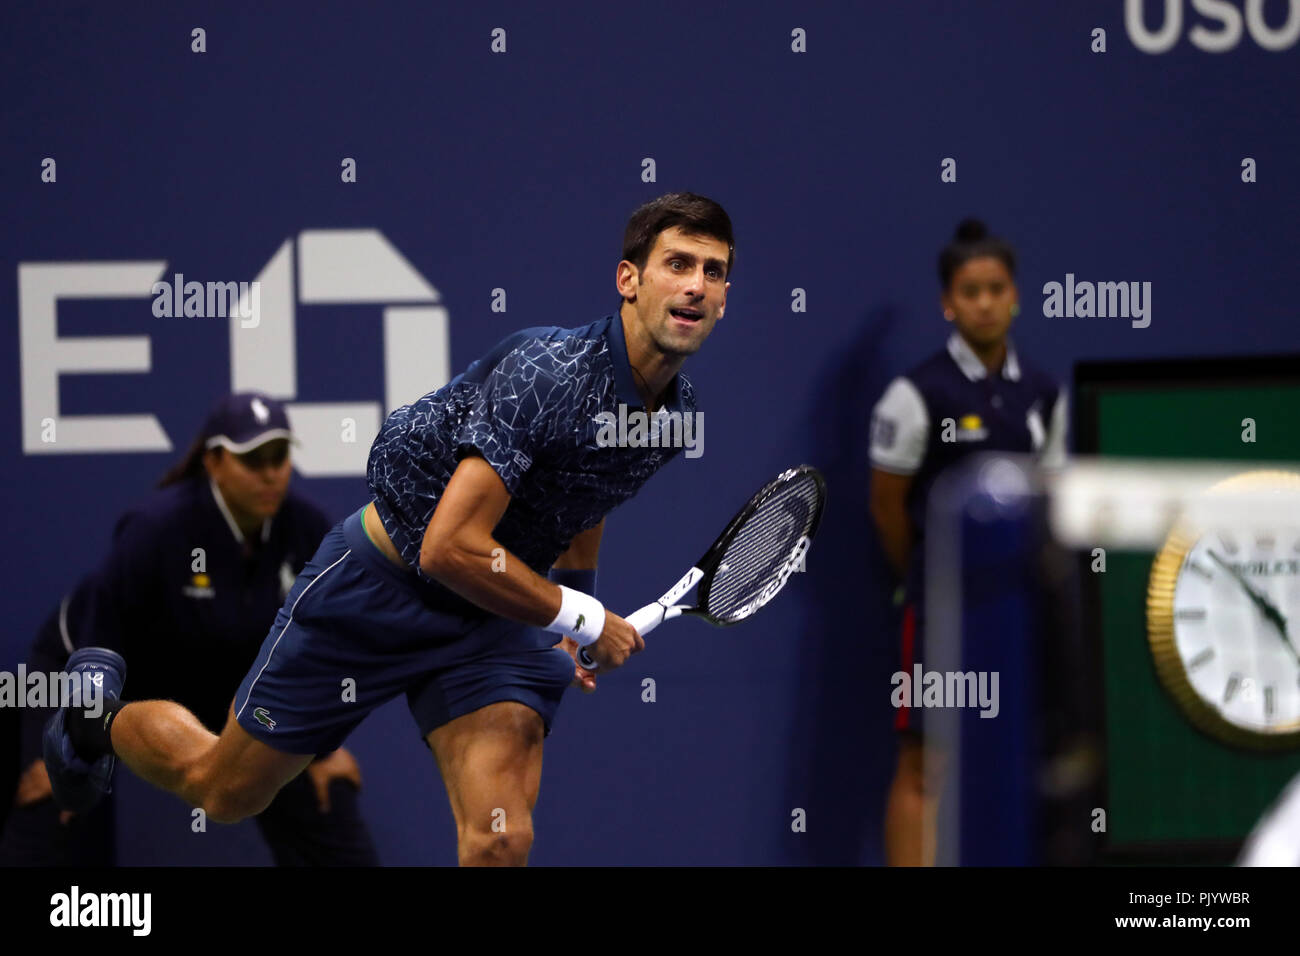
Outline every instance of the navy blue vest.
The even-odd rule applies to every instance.
[[[1046,373],[1013,352],[999,373],[971,380],[945,347],[904,375],[922,395],[927,411],[929,426],[925,454],[908,493],[907,508],[916,534],[907,584],[909,600],[920,600],[928,494],[939,474],[969,455],[992,451],[1030,453],[1037,451],[1029,423],[1030,411],[1035,409],[1045,430],[1050,427],[1052,413],[1059,396],[1059,385]],[[1018,371],[1018,380],[1006,377]]]

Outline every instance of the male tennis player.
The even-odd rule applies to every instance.
[[[367,471],[373,501],[333,529],[292,587],[256,661],[239,688],[220,737],[210,734],[188,711],[171,701],[107,702],[101,720],[65,709],[66,733],[48,732],[45,756],[57,798],[95,784],[114,753],[141,777],[206,810],[211,820],[233,822],[260,811],[316,754],[335,750],[369,711],[402,692],[442,774],[457,825],[461,864],[525,864],[532,841],[531,813],[539,790],[543,743],[565,688],[574,680],[595,686],[571,655],[582,644],[601,667],[612,670],[645,645],[634,628],[591,596],[605,514],[630,496],[679,449],[601,443],[597,416],[626,408],[695,413],[694,391],[678,369],[699,349],[724,311],[734,247],[730,218],[717,203],[695,194],[667,194],[635,210],[627,225],[615,282],[622,300],[619,313],[576,329],[530,328],[512,335],[444,387],[389,415],[372,447]],[[118,695],[126,664],[109,650],[84,649],[69,659],[68,671],[101,676],[107,697]],[[560,651],[538,628],[571,637]]]

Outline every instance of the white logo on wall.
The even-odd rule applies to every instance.
[[[294,464],[304,476],[364,475],[370,443],[382,424],[383,410],[377,401],[297,402],[296,318],[298,306],[325,304],[382,304],[385,406],[389,411],[445,384],[450,378],[448,315],[437,291],[377,229],[306,230],[285,240],[256,278],[262,290],[259,324],[244,328],[237,313],[230,317],[231,391],[261,391],[286,401],[290,424],[301,444],[294,452]],[[56,262],[20,263],[18,268],[23,448],[26,454],[171,451],[174,445],[154,415],[59,415],[59,374],[98,373],[148,373],[151,369],[149,335],[58,337],[57,308],[58,299],[147,298],[167,267],[166,260],[124,262]],[[345,373],[350,357],[346,347],[329,351]],[[42,441],[45,418],[55,421],[57,441]],[[340,440],[344,420],[353,421],[356,441]]]
[[[1187,32],[1188,39],[1196,47],[1205,52],[1222,53],[1236,48],[1246,33],[1264,50],[1278,52],[1294,46],[1300,36],[1300,0],[1287,0],[1266,4],[1264,0],[1246,0],[1235,5],[1227,0],[1186,0],[1200,19],[1192,22]],[[1152,5],[1142,0],[1124,0],[1125,31],[1136,48],[1148,54],[1163,54],[1174,48],[1183,32],[1184,18],[1184,0],[1164,0],[1153,5],[1156,10],[1162,10],[1161,20],[1146,21],[1144,9]],[[1285,20],[1271,25],[1265,18],[1265,6],[1270,7],[1275,21],[1279,7],[1285,7]],[[1148,30],[1148,23],[1157,28]]]

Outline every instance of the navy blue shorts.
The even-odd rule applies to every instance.
[[[235,698],[236,719],[247,732],[280,752],[315,755],[336,749],[369,712],[404,691],[421,737],[453,719],[499,701],[518,701],[538,712],[548,735],[561,698],[574,676],[574,661],[564,650],[551,647],[559,638],[537,628],[493,616],[469,617],[443,609],[416,573],[393,565],[366,536],[359,511],[333,527],[299,575]]]

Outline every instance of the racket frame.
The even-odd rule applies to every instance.
[[[784,586],[798,562],[806,553],[820,525],[826,497],[824,478],[815,467],[802,465],[784,471],[759,489],[734,516],[711,546],[687,573],[656,601],[641,608],[627,616],[626,620],[643,636],[665,621],[684,615],[698,616],[718,627],[732,626],[749,617],[772,599]],[[798,539],[776,579],[770,583],[745,606],[743,613],[730,620],[719,619],[706,611],[709,590],[726,550],[755,511],[790,482],[806,475],[812,475],[817,488],[815,509],[808,531]],[[587,670],[595,670],[598,666],[584,647],[578,649],[578,663]],[[695,606],[674,603],[698,585],[700,598]]]

